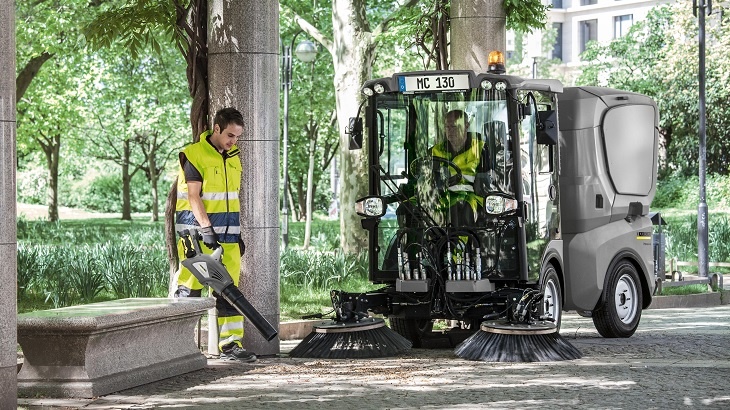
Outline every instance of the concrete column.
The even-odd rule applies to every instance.
[[[246,252],[242,260],[242,274],[239,287],[250,302],[273,325],[278,327],[279,319],[279,167],[279,36],[278,30],[279,8],[278,0],[209,0],[209,79],[211,98],[211,117],[218,109],[228,106],[237,107],[244,116],[244,133],[238,143],[241,153],[243,175],[240,194],[242,235],[246,245]],[[266,343],[252,324],[245,322],[244,348],[261,356],[278,354],[280,350],[278,338]]]
[[[506,34],[505,30],[506,16],[501,1],[487,0],[451,0],[451,32],[450,37],[451,69],[466,69],[478,72],[486,72],[488,53],[495,50],[506,52]]]
[[[0,305],[0,367],[0,409],[14,409],[17,405],[17,298],[16,288],[17,284],[16,221],[16,186],[15,179],[16,149],[15,62],[15,17],[14,0],[0,0],[0,193],[0,261]]]

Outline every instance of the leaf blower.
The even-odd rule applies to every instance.
[[[278,333],[276,329],[255,309],[234,284],[232,279],[221,261],[223,247],[218,247],[209,255],[201,252],[198,240],[198,234],[195,229],[178,232],[181,237],[186,259],[181,262],[183,266],[190,270],[200,283],[210,287],[232,305],[235,309],[249,320],[266,340],[270,341],[276,337]]]

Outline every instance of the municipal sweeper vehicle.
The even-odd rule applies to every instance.
[[[650,98],[638,94],[600,87],[564,87],[558,80],[531,80],[505,74],[499,55],[486,73],[458,70],[397,73],[389,77],[367,81],[361,89],[366,98],[357,117],[350,119],[350,149],[361,149],[368,164],[368,191],[356,206],[368,235],[369,279],[383,288],[368,293],[331,292],[336,315],[330,327],[354,326],[371,313],[388,318],[391,328],[418,347],[436,319],[456,320],[460,328],[510,334],[557,332],[564,310],[574,310],[591,319],[603,337],[629,337],[637,330],[642,310],[650,304],[655,282],[651,221],[648,215],[656,184],[658,109]],[[327,334],[326,324],[316,330]]]

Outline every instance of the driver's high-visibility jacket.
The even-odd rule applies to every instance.
[[[238,156],[239,150],[236,146],[224,153],[220,153],[206,138],[210,135],[209,131],[202,134],[199,142],[187,146],[181,153],[181,160],[177,188],[176,221],[176,231],[180,232],[187,229],[200,227],[193,213],[188,197],[187,182],[184,175],[182,159],[189,161],[200,173],[203,179],[202,183],[201,198],[207,214],[223,248],[222,260],[235,285],[239,284],[240,268],[240,249],[239,192],[242,169]],[[223,303],[219,294],[218,303],[219,347],[243,338],[243,318],[238,311],[227,303]],[[178,284],[194,290],[203,289],[202,285],[187,268],[180,265]],[[178,241],[178,255],[181,261],[185,258],[181,241]],[[213,252],[201,243],[200,248],[206,254]]]
[[[474,183],[477,172],[482,172],[482,157],[485,143],[469,136],[466,142],[465,147],[461,152],[453,153],[448,149],[448,141],[444,141],[431,148],[431,156],[443,158],[452,162],[461,170],[462,178],[459,183],[448,187],[445,195],[442,196],[441,201],[442,208],[445,210],[460,201],[466,202],[471,206],[472,210],[476,213],[479,206],[483,206],[484,198],[474,193]],[[450,167],[451,174],[455,175],[455,170]]]

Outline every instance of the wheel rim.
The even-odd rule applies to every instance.
[[[632,277],[624,273],[618,280],[614,296],[615,307],[618,318],[625,324],[630,324],[636,316],[638,308],[638,294],[636,284]]]
[[[557,320],[558,316],[560,312],[560,301],[558,296],[559,294],[556,281],[551,279],[546,282],[544,292],[544,313],[547,317],[552,319]]]

